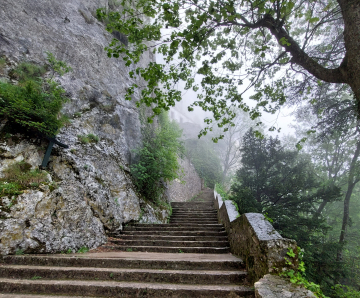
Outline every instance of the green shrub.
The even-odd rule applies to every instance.
[[[223,200],[228,200],[229,198],[228,194],[224,189],[223,185],[218,183],[216,183],[214,188],[217,193],[220,194]],[[234,203],[236,204],[235,201]]]
[[[292,269],[284,271],[284,272],[279,275],[285,277],[289,278],[292,283],[304,286],[307,289],[311,291],[315,294],[316,297],[321,298],[328,298],[330,297],[324,295],[320,287],[320,285],[314,283],[307,280],[305,272],[306,270],[305,265],[303,261],[304,251],[299,248],[301,247],[298,247],[298,257],[299,263],[298,270],[297,272]],[[295,257],[295,253],[294,253],[291,248],[287,253],[287,255],[291,258]],[[287,262],[291,262],[288,259]]]
[[[341,298],[360,298],[360,292],[353,288],[348,286],[337,284],[333,289],[335,292],[336,297]]]
[[[47,173],[43,171],[37,170],[31,170],[31,165],[23,161],[21,161],[11,165],[3,171],[3,176],[0,180],[0,195],[12,196],[16,196],[22,193],[23,190],[29,188],[37,188],[41,182],[47,182]]]
[[[91,142],[97,143],[99,141],[99,137],[93,134],[89,134],[87,135],[78,135],[78,138],[81,143],[86,144],[90,143]]]
[[[19,81],[19,85],[13,85],[9,83],[0,82],[0,118],[4,118],[8,120],[10,126],[14,124],[23,127],[27,131],[35,131],[40,132],[48,136],[54,136],[63,125],[68,121],[67,117],[59,115],[63,105],[68,100],[65,96],[65,90],[57,83],[51,79],[45,79],[42,77],[46,71],[45,67],[35,65],[30,63],[24,62],[11,72],[11,75]],[[65,63],[60,61],[53,62],[54,58],[52,54],[48,54],[48,60],[53,73],[56,72],[62,74],[70,69],[68,68],[65,69],[57,64],[65,65]]]
[[[20,84],[24,84],[29,81],[38,81],[46,72],[46,68],[43,66],[39,66],[32,63],[26,62],[22,62],[12,71],[10,72],[10,76],[14,79],[16,79]]]
[[[87,136],[90,140],[91,142],[95,142],[95,143],[99,142],[99,137],[93,134],[88,134]]]
[[[170,121],[167,113],[165,112],[159,115],[159,127],[154,131],[148,123],[143,129],[143,146],[136,150],[134,150],[136,157],[136,162],[131,165],[131,172],[135,180],[135,184],[139,192],[152,201],[157,202],[164,189],[164,186],[162,182],[175,180],[174,179],[179,177],[178,173],[179,167],[177,159],[179,154],[183,153],[183,147],[179,139],[182,134],[182,132],[175,122]]]
[[[77,252],[78,253],[85,253],[89,251],[89,248],[85,246],[81,247]]]

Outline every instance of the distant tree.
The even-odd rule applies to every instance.
[[[218,156],[213,147],[214,145],[211,141],[204,139],[189,139],[185,141],[186,155],[189,157],[195,168],[200,177],[204,179],[207,186],[214,189],[215,184],[221,181],[221,167],[220,160]]]
[[[222,176],[221,181],[223,185],[225,185],[229,174],[232,175],[234,171],[240,166],[240,161],[241,157],[240,150],[242,142],[243,137],[248,130],[251,126],[255,126],[255,122],[250,119],[248,115],[244,112],[240,110],[237,113],[233,126],[230,126],[228,130],[224,134],[223,140],[219,141],[214,147],[220,158],[222,167]],[[221,134],[216,129],[213,134]]]
[[[326,235],[330,227],[326,223],[325,217],[320,216],[314,216],[320,203],[326,198],[330,201],[338,198],[340,189],[335,187],[330,187],[326,181],[319,179],[309,156],[298,152],[297,150],[291,151],[285,149],[278,138],[256,138],[251,130],[245,134],[241,151],[242,155],[241,166],[236,175],[236,182],[232,188],[232,199],[237,203],[241,213],[252,212],[262,212],[272,219],[274,227],[285,237],[295,239],[300,247],[304,248],[306,252],[307,274],[314,281],[323,285],[329,291],[343,273],[335,262],[338,243],[326,243]]]
[[[313,157],[314,162],[317,164],[320,170],[327,173],[330,184],[340,186],[343,190],[342,199],[344,203],[342,225],[339,240],[340,247],[337,256],[337,260],[341,261],[343,253],[343,248],[345,244],[347,231],[350,221],[350,202],[355,186],[360,180],[360,173],[359,169],[360,165],[360,123],[355,114],[355,107],[350,97],[338,92],[329,92],[329,86],[323,86],[321,91],[311,104],[303,106],[297,113],[297,120],[301,123],[303,135],[307,129],[316,129],[316,135],[306,137],[309,141],[305,148]],[[317,214],[321,213],[329,202],[325,197],[318,208]]]

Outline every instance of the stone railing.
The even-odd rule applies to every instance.
[[[218,221],[223,224],[227,232],[231,251],[235,255],[241,257],[245,262],[248,273],[248,281],[255,284],[256,297],[314,297],[310,291],[292,284],[286,279],[279,277],[272,277],[267,274],[278,274],[288,269],[297,269],[298,265],[297,245],[295,240],[283,238],[263,215],[258,213],[248,213],[240,215],[232,201],[224,199],[214,190],[214,207],[218,212]],[[296,293],[301,296],[281,296],[286,292]],[[290,249],[295,253],[295,257],[292,258],[287,255]],[[308,296],[302,296],[302,293],[307,293]],[[277,295],[277,291],[280,291],[280,296]],[[274,296],[268,296],[270,292]]]

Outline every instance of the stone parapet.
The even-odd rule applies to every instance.
[[[240,257],[245,261],[249,276],[249,281],[254,282],[258,280],[268,273],[280,273],[287,269],[296,269],[298,265],[297,250],[296,241],[284,238],[276,231],[268,220],[262,214],[256,213],[247,213],[240,216],[235,206],[232,201],[228,200],[223,201],[220,195],[214,192],[214,206],[218,211],[218,221],[223,224],[227,232],[230,244],[231,253]],[[291,248],[296,255],[292,259],[286,254]]]

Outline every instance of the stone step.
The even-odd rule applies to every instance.
[[[203,217],[204,218],[198,217],[189,217],[177,216],[173,216],[169,219],[171,220],[190,221],[208,221],[218,223],[218,219],[217,218],[213,218]]]
[[[121,234],[119,238],[127,240],[156,240],[185,241],[226,241],[228,240],[227,236],[173,236],[153,235],[129,235]]]
[[[172,284],[143,283],[129,282],[97,281],[61,280],[30,280],[8,279],[0,278],[0,291],[3,293],[10,293],[14,292],[21,293],[42,293],[50,295],[56,294],[61,295],[76,296],[74,295],[82,296],[86,295],[91,296],[116,297],[224,297],[231,294],[243,297],[254,297],[254,292],[251,288],[243,286],[231,285],[219,286],[221,285],[204,285],[200,286],[196,285]]]
[[[0,298],[45,298],[47,297],[43,295],[29,294],[9,294],[11,293],[5,294],[1,294],[0,292]],[[71,296],[71,298],[90,298],[90,296]],[[57,297],[61,298],[68,297],[68,296],[51,295],[50,297]],[[102,298],[104,297],[95,296],[91,296],[91,298]]]
[[[218,220],[216,219],[212,220],[208,219],[185,219],[171,218],[169,222],[169,224],[175,224],[183,226],[185,225],[198,224],[203,224],[201,225],[208,224],[218,224]]]
[[[182,254],[177,251],[174,253],[169,253],[165,255],[161,253],[122,252],[100,253],[71,254],[37,255],[11,255],[3,256],[3,263],[9,265],[23,265],[69,267],[87,267],[110,268],[126,268],[149,269],[189,270],[241,270],[245,268],[242,259],[229,254],[220,255],[212,254],[200,254],[194,253]]]
[[[201,218],[217,219],[217,215],[215,214],[203,214],[199,215],[195,214],[176,213],[174,214],[172,214],[171,218],[179,217],[184,218],[194,218],[203,219]]]
[[[152,269],[130,269],[116,268],[76,267],[63,267],[11,265],[0,266],[0,275],[2,278],[23,279],[34,279],[34,277],[43,280],[55,279],[68,280],[98,280],[140,282],[163,283],[198,284],[239,284],[244,281],[247,275],[246,271],[215,271],[193,270],[174,270]]]
[[[199,212],[193,211],[189,212],[183,211],[173,211],[171,216],[177,216],[181,215],[183,216],[200,217],[205,217],[209,216],[213,217],[217,217],[217,214],[213,212]]]
[[[180,231],[166,230],[168,231],[159,230],[151,231],[151,236],[159,235],[166,236],[227,236],[226,232],[225,230],[219,231],[214,231],[210,230],[196,231],[190,231],[184,230]],[[149,231],[147,230],[128,230],[130,231],[123,230],[125,231],[121,231],[121,235],[150,235]]]
[[[116,240],[110,240],[110,242],[121,246],[156,246],[177,247],[228,247],[229,245],[228,241],[180,241],[158,240],[123,240],[120,239]]]
[[[186,202],[171,202],[171,206],[191,206],[196,205],[207,206],[209,205],[208,202],[196,201],[188,201]],[[208,201],[210,201],[209,199]]]
[[[171,203],[172,210],[173,209],[190,209],[208,211],[213,211],[215,210],[212,202],[210,205],[209,203],[194,203],[190,204],[186,203],[180,203],[174,204],[176,203]]]
[[[132,226],[124,227],[124,231],[150,231],[148,232],[155,231],[197,231],[195,232],[211,231],[216,232],[214,231],[220,232],[224,231],[223,225],[222,227],[215,227],[213,224],[212,226],[208,225],[202,225],[198,224],[200,225],[179,225],[171,227],[164,227],[160,226],[158,227]]]
[[[184,207],[180,208],[172,208],[172,210],[177,212],[180,211],[185,212],[202,213],[212,212],[215,209],[211,208],[207,208],[207,209],[199,207],[199,209],[195,208],[189,208]]]
[[[146,252],[169,253],[185,253],[208,254],[226,254],[230,252],[230,247],[188,247],[180,246],[176,247],[166,246],[142,246],[120,245],[104,245],[103,247],[109,250],[114,250],[132,252]]]
[[[196,227],[202,226],[208,228],[223,228],[223,225],[216,222],[214,223],[208,223],[204,224],[198,223],[189,223],[185,222],[183,223],[179,223],[159,224],[151,224],[141,223],[143,224],[136,223],[126,226],[123,228],[138,227],[155,228],[159,228],[164,229],[162,228],[167,228],[186,227],[192,228],[193,227],[198,228]]]

